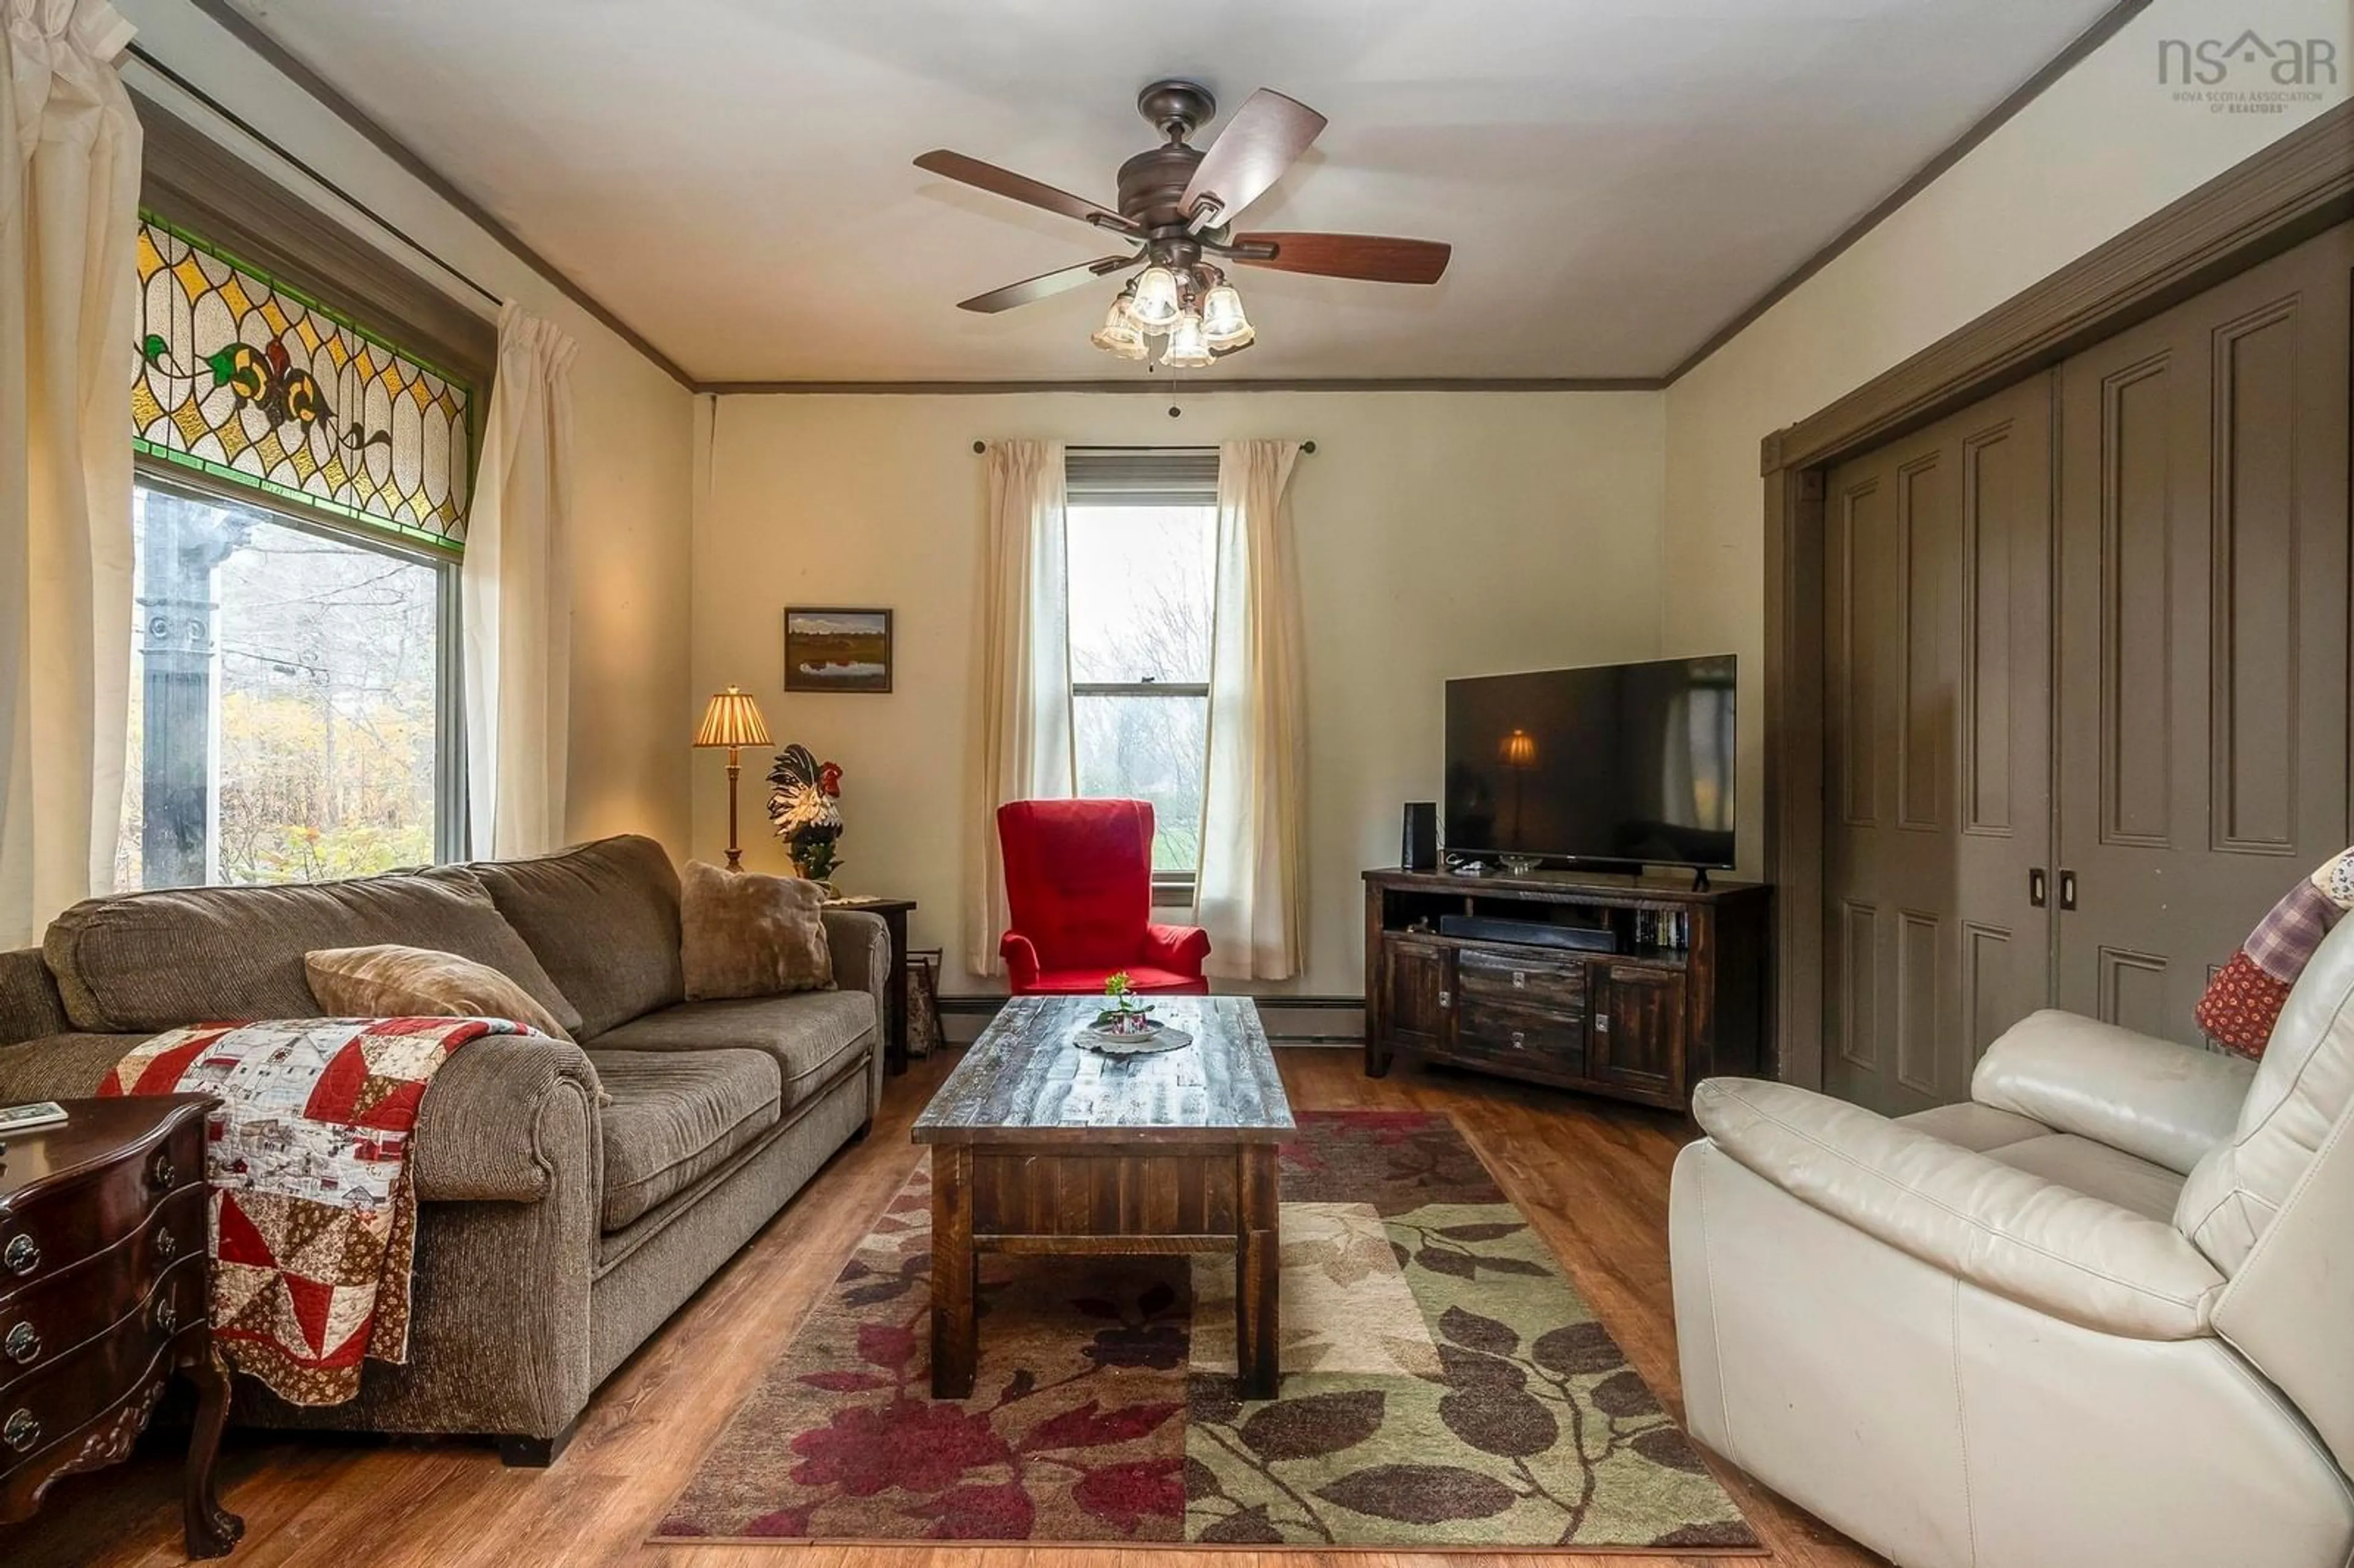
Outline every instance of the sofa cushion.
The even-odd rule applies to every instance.
[[[604,1179],[599,1219],[608,1232],[626,1226],[727,1160],[779,1120],[779,1073],[773,1059],[754,1050],[645,1052],[599,1049],[588,1053],[611,1100],[600,1114]]]
[[[477,863],[463,869],[478,879],[580,1016],[579,1037],[589,1040],[629,1020],[683,1001],[679,883],[666,851],[652,838],[621,834],[536,858]]]
[[[69,1024],[53,980],[38,948],[0,952],[0,1044],[13,1044],[66,1031]]]
[[[757,1048],[775,1059],[780,1076],[780,1109],[789,1112],[816,1094],[849,1060],[872,1048],[876,1035],[875,999],[867,991],[827,991],[779,996],[683,1003],[631,1022],[599,1038],[599,1048],[633,1052],[701,1051],[717,1048]]]
[[[1984,1151],[1999,1162],[2160,1222],[2170,1224],[2185,1177],[2179,1173],[2114,1147],[2072,1134],[2052,1133]]]
[[[513,979],[569,1031],[579,1028],[579,1016],[513,927],[503,917],[482,883],[461,871],[429,875],[399,874],[322,884],[154,890],[85,901],[58,915],[45,935],[43,951],[74,1028],[86,1032],[154,1032],[201,1022],[323,1016],[305,975],[304,956],[314,949],[398,943],[463,954]]]
[[[2241,1111],[2233,1136],[2201,1158],[2185,1184],[2175,1216],[2177,1224],[2226,1275],[2235,1273],[2293,1194],[2330,1131],[2354,1103],[2354,920],[2340,921],[2323,940],[2281,1010]]]

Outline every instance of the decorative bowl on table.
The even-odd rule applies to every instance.
[[[1094,1021],[1078,1031],[1073,1044],[1106,1055],[1132,1056],[1176,1050],[1192,1043],[1192,1035],[1150,1017],[1147,1008],[1111,1008],[1101,1012]]]

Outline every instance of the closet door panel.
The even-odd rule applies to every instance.
[[[2348,301],[2354,229],[2325,235],[2071,361],[2062,368],[2061,808],[2058,865],[2073,876],[2076,907],[2059,916],[2060,1004],[2163,1037],[2197,1041],[2191,1009],[2207,980],[2292,882],[2348,842]]]
[[[2027,868],[2041,863],[2049,842],[2050,381],[2041,377],[1832,471],[1827,482],[1826,684],[1826,1083],[1834,1093],[1895,1113],[1966,1097],[1969,1073],[1987,1042],[2048,995],[2048,921],[2027,899]]]

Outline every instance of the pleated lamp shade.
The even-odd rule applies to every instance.
[[[725,692],[712,695],[693,742],[695,747],[765,747],[771,744],[771,738],[755,698],[731,684]]]

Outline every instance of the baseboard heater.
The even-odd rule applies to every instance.
[[[1609,953],[1617,952],[1617,936],[1611,928],[1564,925],[1476,916],[1443,916],[1438,923],[1440,935],[1463,938],[1553,948],[1561,949]]]

